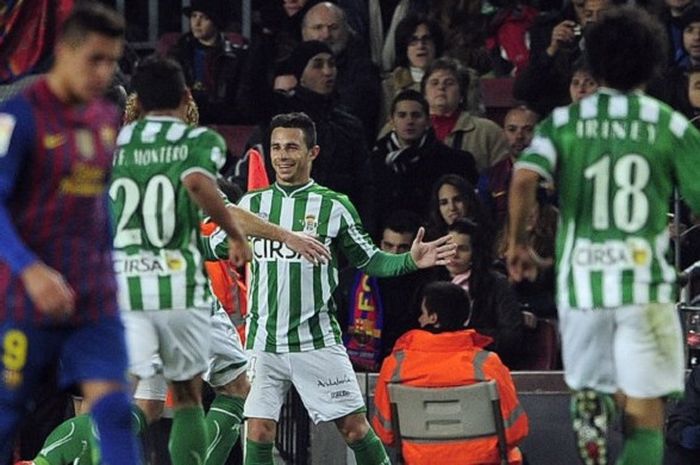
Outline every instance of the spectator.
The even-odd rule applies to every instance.
[[[472,0],[430,0],[429,16],[441,25],[446,41],[445,55],[455,59],[468,68],[474,70],[477,76],[485,74],[492,69],[491,59],[485,45],[485,40],[487,29],[487,23],[486,16],[482,14],[481,2]]]
[[[590,70],[586,67],[584,62],[582,60],[574,64],[573,71],[569,85],[569,94],[571,103],[577,103],[583,98],[593,93],[598,89],[599,85],[595,78],[591,75]]]
[[[681,19],[687,9],[696,3],[692,0],[664,0],[663,7],[660,17],[668,35],[670,51],[669,56],[669,66],[676,66],[687,67],[688,51],[683,45],[683,32],[685,25],[683,25]]]
[[[428,223],[428,237],[435,238],[440,237],[447,233],[447,227],[460,218],[468,218],[479,224],[488,224],[486,214],[480,201],[476,194],[474,186],[461,176],[452,174],[441,176],[433,185],[429,202]]]
[[[382,89],[383,95],[379,121],[381,126],[387,123],[389,110],[393,99],[401,90],[410,89],[420,91],[420,84],[426,69],[436,58],[442,55],[444,45],[442,32],[438,24],[424,17],[415,15],[409,15],[401,21],[397,27],[395,40],[397,63],[396,68],[382,81]]]
[[[695,366],[686,380],[685,395],[671,410],[666,425],[666,452],[664,465],[687,465],[696,464],[700,453],[700,366]]]
[[[535,49],[534,44],[529,66],[516,79],[513,91],[516,99],[526,102],[529,106],[543,117],[547,116],[554,107],[570,103],[570,97],[568,88],[573,72],[574,64],[582,58],[583,37],[586,29],[593,23],[597,21],[601,13],[611,7],[613,0],[583,0],[583,10],[576,8],[576,19],[569,17],[562,20],[552,29],[549,44],[543,52]]]
[[[418,307],[418,296],[414,294],[425,279],[425,273],[421,271],[398,277],[374,278],[352,266],[341,271],[335,300],[338,306],[338,320],[344,334],[344,340],[351,360],[356,370],[377,372],[383,359],[390,353],[397,339],[407,331],[416,327],[416,318]],[[379,248],[386,253],[400,254],[409,250],[420,225],[420,218],[413,213],[403,210],[398,210],[389,216],[384,224]]]
[[[349,196],[351,200],[357,207],[368,229],[372,231],[373,211],[370,201],[373,197],[373,185],[370,174],[369,155],[365,141],[357,136],[363,132],[361,122],[341,108],[334,96],[337,71],[335,59],[330,48],[324,43],[317,41],[300,42],[289,60],[298,83],[290,95],[276,95],[274,113],[303,112],[310,116],[316,123],[319,145],[323,148],[318,158],[314,162],[311,175],[315,181]],[[251,137],[248,145],[259,148],[265,161],[269,179],[275,179],[269,155],[269,137],[266,126],[260,126]],[[244,166],[239,166],[238,171],[245,170]]]
[[[388,383],[396,383],[420,387],[442,387],[467,386],[482,381],[495,380],[499,391],[501,410],[506,427],[505,435],[508,448],[508,464],[521,463],[522,457],[517,445],[527,436],[529,428],[527,416],[519,403],[513,381],[509,372],[497,355],[484,349],[489,343],[490,338],[483,336],[472,329],[464,329],[462,322],[466,313],[470,312],[470,302],[466,294],[460,287],[450,283],[434,282],[424,289],[419,321],[421,328],[412,330],[402,336],[397,342],[392,353],[383,363],[375,391],[375,413],[371,423],[380,438],[387,445],[395,444],[398,432],[393,431],[391,420],[391,400],[388,390]],[[402,453],[406,463],[412,465],[425,465],[439,463],[456,463],[457,456],[461,463],[500,464],[496,439],[490,437],[460,441],[447,441],[443,443],[422,443],[403,440]]]
[[[468,219],[462,218],[454,221],[447,229],[457,247],[457,254],[445,267],[448,277],[442,271],[437,274],[462,287],[468,292],[472,305],[472,313],[464,320],[464,325],[492,338],[494,342],[486,347],[499,355],[506,365],[510,366],[517,361],[520,352],[523,335],[523,319],[515,293],[505,277],[493,269],[493,256],[490,242],[479,225]]]
[[[651,85],[650,93],[664,101],[690,118],[694,116],[693,108],[689,98],[688,90],[689,80],[689,70],[695,67],[700,67],[700,7],[692,5],[685,9],[681,17],[673,22],[681,28],[681,46],[686,58],[680,63],[668,68],[662,77]]]
[[[344,106],[348,112],[360,119],[363,125],[368,142],[374,140],[376,132],[379,103],[381,94],[380,79],[378,69],[372,62],[365,46],[349,27],[347,21],[345,12],[339,7],[329,2],[322,2],[309,9],[302,21],[302,37],[304,41],[317,40],[325,43],[332,51],[336,58],[338,73],[335,89],[338,94],[338,103]]]
[[[256,106],[249,105],[247,92],[241,85],[247,58],[247,47],[232,44],[222,33],[226,23],[222,2],[214,0],[193,0],[190,6],[183,8],[183,12],[189,19],[190,31],[182,36],[168,53],[179,62],[185,74],[186,82],[194,97],[200,112],[200,123],[205,124],[224,124],[253,122],[255,116],[250,110]]]
[[[523,149],[529,145],[533,137],[534,127],[539,118],[537,114],[526,106],[520,105],[509,110],[504,119],[504,134],[509,146],[509,156],[486,171],[479,179],[478,191],[481,199],[495,218],[496,226],[499,230],[504,223],[507,215],[507,195],[511,177],[513,164]]]
[[[375,204],[379,215],[385,215],[398,208],[408,210],[422,216],[426,215],[428,208],[428,200],[432,184],[443,175],[452,173],[464,176],[473,181],[477,178],[473,157],[468,153],[450,148],[436,139],[435,135],[429,123],[428,104],[420,93],[409,89],[398,94],[392,102],[391,117],[392,131],[378,141],[371,154],[372,173],[376,183],[376,197]]]
[[[469,79],[465,69],[455,59],[443,58],[434,61],[427,69],[421,83],[421,89],[429,104],[432,124],[438,139],[453,148],[464,150],[474,155],[478,172],[482,171],[508,156],[509,148],[501,129],[497,124],[490,120],[475,116],[464,110],[464,100]]]

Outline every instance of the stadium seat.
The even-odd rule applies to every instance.
[[[443,442],[497,436],[499,455],[502,465],[508,465],[508,455],[504,424],[501,411],[499,395],[496,382],[492,380],[471,385],[443,388],[431,388],[415,387],[398,384],[389,384],[388,388],[392,406],[392,428],[396,433],[399,458],[398,463],[404,463],[401,456],[401,443],[403,439],[420,442]]]
[[[480,83],[483,103],[486,110],[486,117],[494,121],[502,126],[505,116],[509,109],[516,105],[517,103],[513,96],[513,89],[514,79],[507,77],[505,78],[481,78]]]
[[[243,156],[246,143],[256,126],[240,125],[210,125],[208,126],[220,133],[224,138],[229,152],[235,157],[239,157]]]
[[[511,368],[515,370],[538,371],[556,370],[561,368],[561,344],[558,329],[558,325],[557,320],[538,318],[536,328],[526,330],[525,333],[522,354],[517,364]]]

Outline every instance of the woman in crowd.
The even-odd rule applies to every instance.
[[[403,90],[408,89],[420,91],[420,84],[426,69],[438,57],[443,54],[443,36],[439,25],[423,16],[415,15],[409,15],[398,24],[395,35],[396,67],[382,82],[382,89],[383,95],[379,118],[380,128],[387,123],[389,116],[389,109],[394,97]]]
[[[453,174],[447,174],[438,179],[433,186],[429,203],[428,222],[428,236],[437,238],[447,233],[448,226],[460,218],[468,218],[482,225],[488,229],[490,226],[490,222],[476,193],[474,186],[461,176]]]
[[[469,82],[469,78],[465,68],[459,64],[456,60],[448,58],[441,58],[434,61],[427,69],[421,83],[421,89],[429,104],[432,124],[438,138],[449,146],[472,153],[477,163],[477,168],[480,172],[505,158],[509,155],[509,147],[501,128],[494,122],[485,118],[478,117],[465,110],[465,97]]]
[[[512,366],[516,363],[521,349],[523,337],[523,318],[517,298],[506,277],[494,270],[490,244],[487,235],[478,224],[467,218],[458,218],[448,226],[448,231],[457,247],[456,256],[441,270],[437,271],[437,278],[448,280],[464,288],[469,294],[472,304],[469,314],[465,315],[464,326],[475,329],[480,333],[493,338],[494,342],[485,348],[496,351],[507,366]]]

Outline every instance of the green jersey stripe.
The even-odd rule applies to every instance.
[[[203,266],[199,228],[201,213],[182,183],[182,179],[192,173],[202,173],[214,179],[223,164],[225,149],[223,138],[217,133],[206,128],[191,128],[176,117],[148,117],[123,127],[118,136],[109,195],[115,221],[114,247],[115,267],[122,306],[125,310],[161,310],[210,307],[210,296]]]
[[[675,272],[668,262],[667,210],[674,183],[678,183],[686,201],[700,209],[700,189],[697,182],[700,177],[700,134],[682,115],[660,102],[639,92],[622,93],[601,87],[598,92],[571,106],[558,108],[536,128],[532,144],[524,151],[516,165],[516,169],[528,169],[554,180],[559,191],[560,217],[556,250],[557,300],[561,307],[596,308],[673,301]]]

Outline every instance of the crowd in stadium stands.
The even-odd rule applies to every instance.
[[[557,320],[553,263],[558,215],[556,186],[540,184],[537,211],[526,220],[529,245],[541,262],[538,275],[529,282],[509,283],[505,267],[508,193],[514,162],[532,139],[535,125],[559,106],[577,102],[599,88],[583,61],[585,29],[622,0],[334,0],[263,0],[253,3],[253,33],[249,39],[231,32],[223,0],[192,0],[180,13],[189,19],[189,29],[164,52],[180,63],[198,110],[200,125],[216,127],[241,126],[236,142],[227,137],[229,154],[222,176],[248,192],[253,160],[249,151],[260,153],[268,179],[274,179],[269,134],[270,117],[280,113],[305,112],[315,122],[320,152],[310,174],[315,181],[350,197],[366,228],[387,254],[408,252],[419,228],[425,226],[430,240],[449,233],[458,249],[450,264],[403,276],[376,278],[350,266],[341,271],[335,297],[345,346],[356,371],[382,372],[382,378],[396,376],[394,348],[420,353],[421,345],[447,340],[476,360],[482,351],[495,352],[503,363],[493,360],[494,380],[505,383],[504,392],[513,390],[508,369],[560,369],[558,362],[545,367],[526,363],[522,356],[535,346],[539,326]],[[663,74],[649,84],[647,93],[667,103],[700,126],[700,2],[690,0],[628,1],[658,16],[668,33],[669,60]],[[671,413],[668,439],[675,464],[695,464],[700,453],[700,417],[698,413],[698,372],[696,367],[687,383],[691,395]],[[436,291],[435,282],[451,282],[467,296],[457,327],[420,332],[448,314],[446,309],[425,309],[425,296]],[[700,260],[699,220],[681,203],[671,229],[681,249],[679,270]],[[505,119],[495,117],[480,83],[490,79],[508,79],[513,84]],[[128,65],[124,66],[107,97],[123,108],[131,88]],[[526,417],[513,434],[509,429],[509,445],[515,446],[527,432]],[[383,415],[389,414],[385,388],[376,398]],[[391,443],[391,433],[375,418],[381,439]],[[513,391],[503,414],[520,407]],[[432,357],[419,354],[412,363],[432,363]],[[418,372],[425,367],[404,364],[401,370]],[[450,355],[439,361],[449,371]],[[700,286],[691,280],[690,287],[700,295]]]

